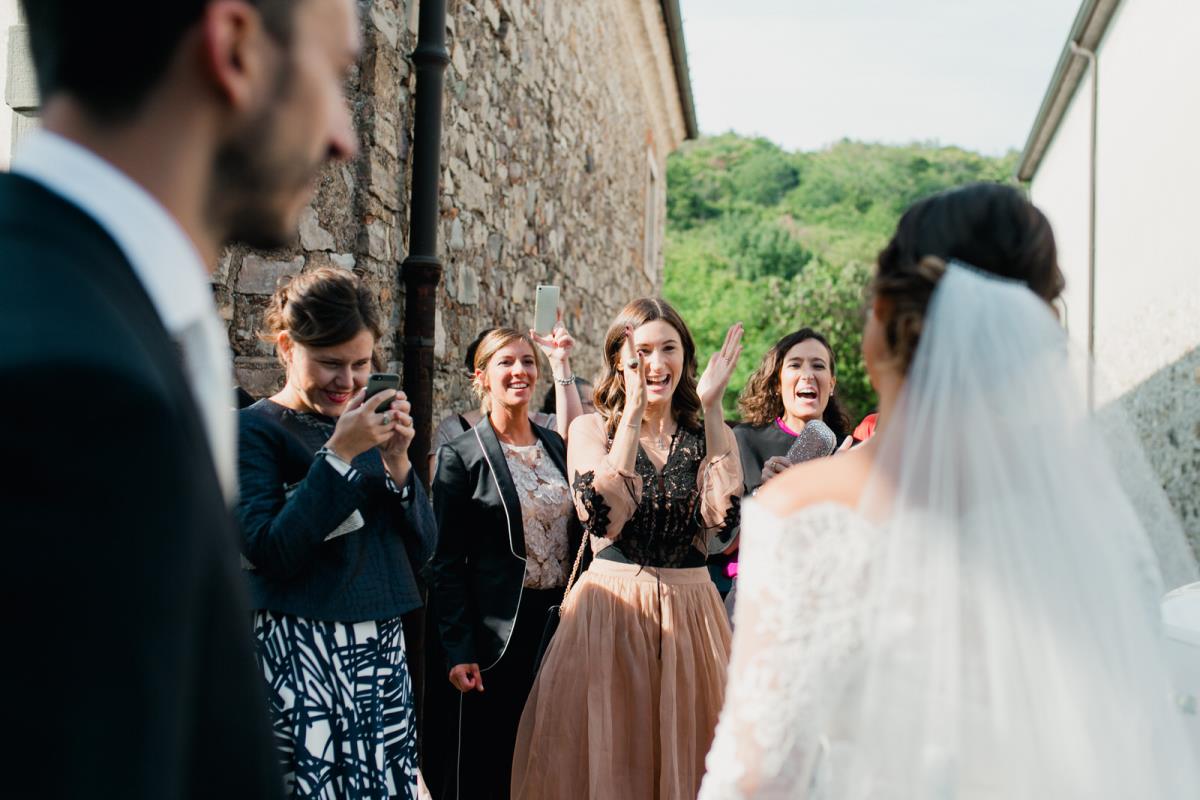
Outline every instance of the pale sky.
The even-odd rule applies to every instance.
[[[791,150],[814,150],[844,137],[890,144],[932,140],[993,155],[1022,148],[1082,0],[680,0],[695,104],[701,133],[712,134],[732,130],[745,135],[762,135]]]

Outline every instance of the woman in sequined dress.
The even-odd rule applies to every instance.
[[[695,346],[683,319],[662,299],[644,298],[626,305],[609,328],[605,344],[605,374],[596,391],[598,413],[581,416],[571,426],[567,461],[577,510],[596,557],[564,602],[561,620],[523,714],[513,764],[513,796],[522,799],[681,800],[695,798],[722,699],[731,633],[721,601],[705,567],[708,540],[736,526],[743,482],[736,442],[723,420],[721,400],[741,350],[741,325],[734,325],[697,383]]]

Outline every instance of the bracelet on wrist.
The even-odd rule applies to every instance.
[[[576,383],[576,378],[573,374],[565,378],[559,378],[555,377],[554,380],[556,384],[564,386],[568,386],[572,385]]]
[[[316,451],[315,455],[320,456],[329,455],[347,463],[350,461],[338,453],[327,443]]]
[[[343,475],[352,468],[352,463],[334,451],[327,445],[322,447],[315,453],[315,457],[330,460],[336,463],[335,469]]]

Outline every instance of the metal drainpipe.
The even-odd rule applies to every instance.
[[[1087,58],[1091,80],[1090,136],[1089,141],[1089,180],[1088,255],[1088,312],[1087,349],[1089,358],[1087,388],[1089,410],[1095,409],[1095,378],[1094,371],[1096,320],[1096,216],[1097,194],[1098,64],[1096,53],[1072,41],[1069,46],[1073,54]]]
[[[401,267],[401,277],[405,285],[403,354],[403,387],[412,405],[415,434],[409,450],[410,462],[425,485],[429,486],[428,459],[433,426],[432,408],[435,319],[442,266],[438,253],[439,189],[444,70],[450,59],[445,42],[446,0],[420,0],[418,41],[412,56],[416,69],[415,104],[413,134],[412,186],[410,203],[409,252]]]

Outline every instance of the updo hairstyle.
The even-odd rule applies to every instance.
[[[485,373],[491,360],[500,350],[517,341],[525,342],[530,348],[534,356],[536,366],[534,380],[536,381],[541,372],[540,350],[528,335],[512,328],[501,327],[488,330],[482,336],[474,350],[474,369],[476,374],[472,379],[472,389],[480,405],[481,412],[486,416],[490,411],[490,398],[478,373]]]
[[[373,295],[362,279],[347,271],[329,267],[323,267],[297,276],[273,292],[264,320],[265,332],[258,334],[263,341],[277,343],[280,332],[287,331],[293,342],[311,348],[331,347],[347,342],[365,329],[371,333],[375,341],[379,341],[383,333],[378,308]],[[381,361],[375,352],[372,360],[376,367]],[[283,356],[277,347],[277,355],[283,364]]]
[[[892,238],[878,256],[877,272],[869,288],[871,296],[888,300],[891,314],[883,322],[887,345],[906,372],[917,349],[929,300],[949,261],[956,260],[987,273],[1021,282],[1049,304],[1062,292],[1065,282],[1057,262],[1056,244],[1047,218],[1013,186],[994,183],[976,183],[930,196],[913,204],[903,215]]]

